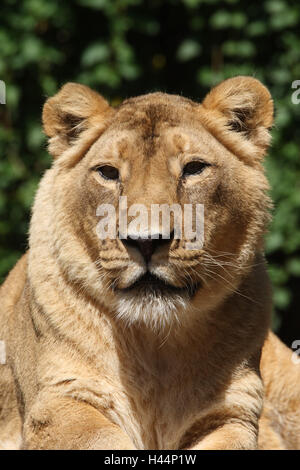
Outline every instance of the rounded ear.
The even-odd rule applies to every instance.
[[[273,123],[273,118],[274,110],[272,98],[268,90],[261,82],[254,78],[245,76],[240,76],[223,81],[212,89],[205,98],[202,104],[202,115],[207,126],[212,133],[227,146],[234,149],[238,155],[240,149],[240,154],[260,159],[264,154],[270,142],[270,135],[269,131]]]
[[[72,146],[92,127],[97,127],[100,132],[112,111],[107,101],[100,95],[86,86],[74,83],[66,83],[55,96],[48,99],[44,105],[42,117],[44,131],[49,138],[49,151],[55,157],[60,155]]]

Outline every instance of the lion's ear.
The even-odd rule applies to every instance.
[[[100,95],[86,86],[74,83],[66,83],[55,96],[48,99],[44,105],[42,118],[44,131],[49,138],[49,151],[55,157],[59,156],[66,150],[76,143],[81,135],[92,127],[97,127],[100,131],[106,121],[112,110],[107,101]]]
[[[229,147],[234,147],[235,152],[238,146],[242,153],[248,154],[249,157],[254,157],[261,158],[269,144],[270,140],[270,135],[269,131],[273,123],[273,115],[274,111],[272,98],[268,90],[261,82],[254,78],[245,76],[239,76],[234,78],[226,80],[222,82],[211,90],[204,100],[202,104],[203,115],[207,113],[206,123],[213,134]]]

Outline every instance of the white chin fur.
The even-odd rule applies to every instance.
[[[178,294],[173,294],[161,296],[151,293],[144,296],[139,296],[128,291],[117,296],[116,305],[117,318],[123,320],[128,326],[135,323],[142,323],[149,327],[154,331],[162,331],[174,325],[180,325],[185,316],[189,313],[187,312],[190,302],[187,296]]]

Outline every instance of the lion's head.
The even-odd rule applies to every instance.
[[[31,248],[44,244],[66,278],[127,322],[142,321],[155,325],[169,324],[175,317],[180,324],[189,317],[213,306],[227,293],[235,290],[262,250],[262,236],[268,220],[269,199],[265,193],[268,187],[261,163],[269,142],[269,132],[273,119],[273,106],[270,94],[258,80],[248,77],[237,77],[223,82],[212,90],[201,104],[182,97],[159,93],[153,93],[126,100],[115,110],[99,95],[83,85],[66,84],[58,94],[46,102],[43,113],[44,130],[49,137],[49,149],[54,158],[53,165],[43,180],[36,199],[31,228]],[[150,239],[149,232],[140,237],[132,227],[125,235],[120,232],[119,210],[120,196],[126,196],[128,209],[134,204],[141,204],[149,210],[153,204],[179,205],[184,211],[184,204],[204,204],[204,245],[196,249],[187,249],[189,241],[183,234],[181,239],[175,238],[172,229],[176,219],[171,216],[170,239],[163,237],[164,226],[161,220],[152,230],[156,237]],[[112,205],[116,214],[116,227],[115,238],[100,239],[97,229],[100,220],[97,208],[102,204]]]

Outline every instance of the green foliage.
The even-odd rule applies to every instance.
[[[275,318],[277,327],[284,313],[295,320],[298,314],[300,266],[300,176],[299,141],[300,106],[292,103],[292,82],[300,77],[300,3],[292,0],[264,0],[255,3],[243,0],[75,0],[69,3],[57,0],[2,0],[0,24],[0,78],[7,83],[7,105],[0,105],[0,276],[2,280],[20,254],[26,250],[30,208],[39,179],[50,162],[40,124],[42,104],[47,96],[53,94],[66,81],[79,81],[97,89],[116,105],[125,97],[159,89],[173,93],[179,93],[200,100],[211,86],[225,78],[240,74],[251,74],[262,80],[271,90],[276,106],[276,125],[273,131],[273,146],[266,161],[266,167],[271,184],[274,203],[274,219],[265,244],[274,288],[275,307],[279,315]]]

